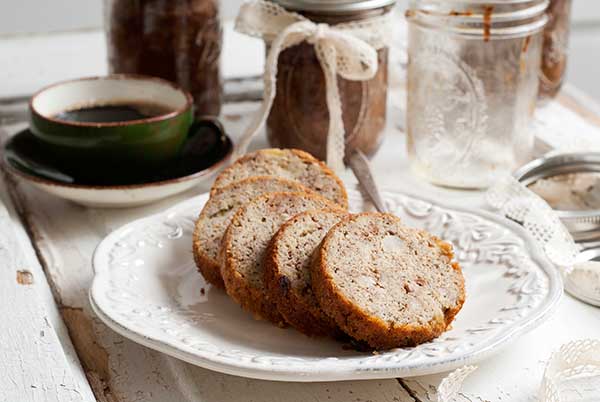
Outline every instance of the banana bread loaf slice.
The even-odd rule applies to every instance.
[[[311,276],[313,289],[322,308],[346,333],[376,349],[388,349],[397,347],[412,346],[429,341],[445,331],[461,308],[465,299],[464,280],[460,266],[453,259],[452,246],[424,231],[406,227],[392,214],[364,213],[347,217],[331,229],[323,241],[314,262]]]
[[[293,149],[264,149],[244,155],[218,176],[212,188],[211,192],[230,183],[252,176],[261,176],[265,175],[276,176],[298,181],[315,192],[347,209],[348,205],[348,197],[342,181],[323,163],[304,151]]]
[[[234,216],[223,238],[221,249],[221,272],[227,293],[246,310],[254,314],[255,318],[263,318],[282,326],[285,322],[274,302],[267,293],[264,281],[264,256],[270,241],[281,225],[293,216],[308,210],[328,208],[337,208],[336,204],[316,194],[281,192],[265,194],[254,199],[239,209]]]
[[[308,211],[297,215],[283,224],[271,241],[265,260],[265,281],[269,294],[275,302],[279,311],[288,323],[301,332],[309,336],[337,336],[340,332],[334,321],[326,315],[319,305],[312,290],[310,270],[314,253],[331,227],[349,214],[345,211],[338,209]]]
[[[218,257],[219,248],[223,236],[233,216],[240,206],[262,194],[272,192],[312,192],[298,182],[272,176],[256,176],[232,183],[215,191],[205,205],[196,223],[193,238],[193,253],[196,264],[203,277],[210,283],[220,288],[224,288]]]

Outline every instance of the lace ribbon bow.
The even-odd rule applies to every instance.
[[[344,169],[345,132],[342,116],[342,107],[337,80],[338,75],[347,80],[365,81],[373,78],[378,71],[378,59],[377,50],[386,46],[386,39],[391,37],[391,26],[387,15],[377,17],[362,21],[332,25],[314,23],[298,13],[289,12],[277,4],[263,0],[252,0],[243,4],[236,20],[236,30],[241,33],[261,38],[271,45],[267,56],[264,77],[264,98],[261,107],[242,136],[236,151],[237,156],[245,153],[250,142],[254,136],[263,126],[271,109],[276,93],[277,67],[279,55],[286,49],[304,42],[312,43],[325,76],[327,105],[330,117],[327,141],[327,164],[335,170],[340,171]]]

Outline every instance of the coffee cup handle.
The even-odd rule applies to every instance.
[[[188,130],[188,140],[195,136],[205,128],[209,128],[214,130],[218,132],[220,138],[224,138],[225,131],[223,126],[221,122],[216,117],[210,116],[201,116],[195,120]]]

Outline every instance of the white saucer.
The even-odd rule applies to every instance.
[[[144,205],[181,193],[198,185],[210,182],[225,162],[197,174],[164,181],[135,185],[105,186],[94,186],[70,184],[30,175],[9,165],[5,165],[9,171],[35,187],[50,194],[88,207],[107,208],[126,208]]]

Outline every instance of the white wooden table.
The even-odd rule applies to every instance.
[[[44,194],[2,172],[0,182],[0,402],[33,401],[179,402],[274,401],[374,401],[436,401],[435,389],[444,375],[392,380],[327,383],[279,383],[238,378],[198,368],[138,345],[112,332],[95,317],[88,304],[87,292],[92,278],[91,256],[96,246],[108,233],[131,220],[156,212],[206,189],[198,188],[184,194],[150,206],[125,210],[88,209]],[[45,84],[72,77],[103,74],[106,70],[103,36],[99,31],[0,39],[0,125],[4,139],[26,125],[26,96]],[[600,311],[565,295],[556,314],[539,328],[524,336],[499,354],[481,363],[480,368],[466,382],[460,401],[535,401],[544,366],[552,351],[571,339],[600,338]],[[228,103],[223,112],[223,121],[234,138],[246,122],[249,112],[255,109],[260,82],[255,77],[262,69],[261,44],[236,36],[227,28],[224,62]],[[391,100],[392,105],[386,142],[373,162],[378,179],[383,186],[426,193],[430,197],[458,200],[475,208],[484,206],[481,193],[443,190],[417,181],[408,172],[404,155],[404,134],[399,130],[401,115],[397,106],[403,103],[398,92]],[[567,89],[558,100],[539,111],[539,129],[546,142],[555,146],[571,136],[581,136],[600,148],[600,108],[573,89]],[[600,400],[600,391],[597,399],[585,399],[579,392],[586,391],[587,398],[595,392],[589,384],[566,392],[572,400]],[[253,147],[267,146],[263,137]]]

